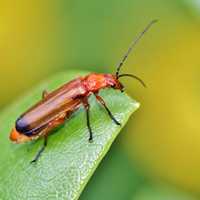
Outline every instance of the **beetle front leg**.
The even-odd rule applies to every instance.
[[[95,96],[97,100],[106,110],[109,116],[114,122],[115,124],[120,125],[121,125],[121,123],[117,121],[109,109],[106,105],[106,104],[102,97],[100,96],[96,93],[94,93]]]
[[[93,135],[92,130],[90,124],[90,118],[89,113],[90,105],[89,105],[87,97],[86,97],[82,99],[82,102],[85,109],[86,113],[87,126],[89,131],[89,142],[92,142],[93,138]]]

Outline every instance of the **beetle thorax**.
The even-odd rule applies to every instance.
[[[94,73],[89,75],[85,78],[84,82],[84,86],[85,85],[88,91],[92,92],[96,92],[100,90],[101,89],[112,86],[113,84],[108,78],[106,74],[96,74]],[[110,76],[109,78],[111,78]]]

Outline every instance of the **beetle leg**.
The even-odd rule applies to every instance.
[[[85,109],[86,113],[87,126],[89,131],[89,142],[92,142],[93,138],[93,135],[92,130],[90,124],[90,118],[89,113],[90,105],[89,105],[87,97],[86,97],[82,99],[82,102]]]
[[[47,90],[43,90],[42,95],[42,97],[43,99],[47,97],[48,93]]]
[[[37,161],[41,155],[42,153],[45,149],[47,145],[47,142],[49,131],[53,129],[51,128],[55,128],[61,124],[64,123],[65,119],[66,119],[66,115],[62,114],[64,115],[62,115],[58,118],[52,122],[50,123],[49,124],[45,130],[42,131],[44,132],[40,134],[44,136],[44,142],[42,147],[38,152],[35,157],[31,162],[32,163],[37,162]]]
[[[115,124],[120,125],[121,125],[121,123],[117,121],[109,109],[106,105],[106,104],[102,97],[95,93],[94,94],[97,100],[106,110],[109,116],[114,122]]]
[[[48,135],[45,135],[44,138],[44,142],[42,147],[38,152],[35,157],[31,162],[32,163],[38,162],[37,161],[41,155],[43,151],[44,151],[46,146],[47,146],[47,143]]]

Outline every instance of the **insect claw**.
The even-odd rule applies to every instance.
[[[37,160],[35,159],[31,161],[30,160],[30,164],[36,163]]]
[[[91,143],[93,142],[93,138],[89,138],[88,142],[89,140],[89,143]]]
[[[115,123],[120,126],[121,126],[121,123],[116,120],[115,119]]]

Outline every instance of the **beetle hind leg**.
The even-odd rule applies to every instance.
[[[60,125],[65,122],[66,116],[66,114],[63,114],[60,116],[54,121],[50,123],[49,124],[42,134],[40,134],[44,136],[44,141],[43,145],[36,155],[34,159],[30,162],[33,163],[37,162],[40,157],[44,151],[47,146],[47,142],[49,131],[53,129],[54,128],[58,127]]]
[[[38,152],[35,157],[31,162],[32,163],[38,162],[37,161],[41,155],[42,153],[45,149],[47,145],[47,138],[49,137],[45,136],[44,139],[44,143],[42,147]]]

